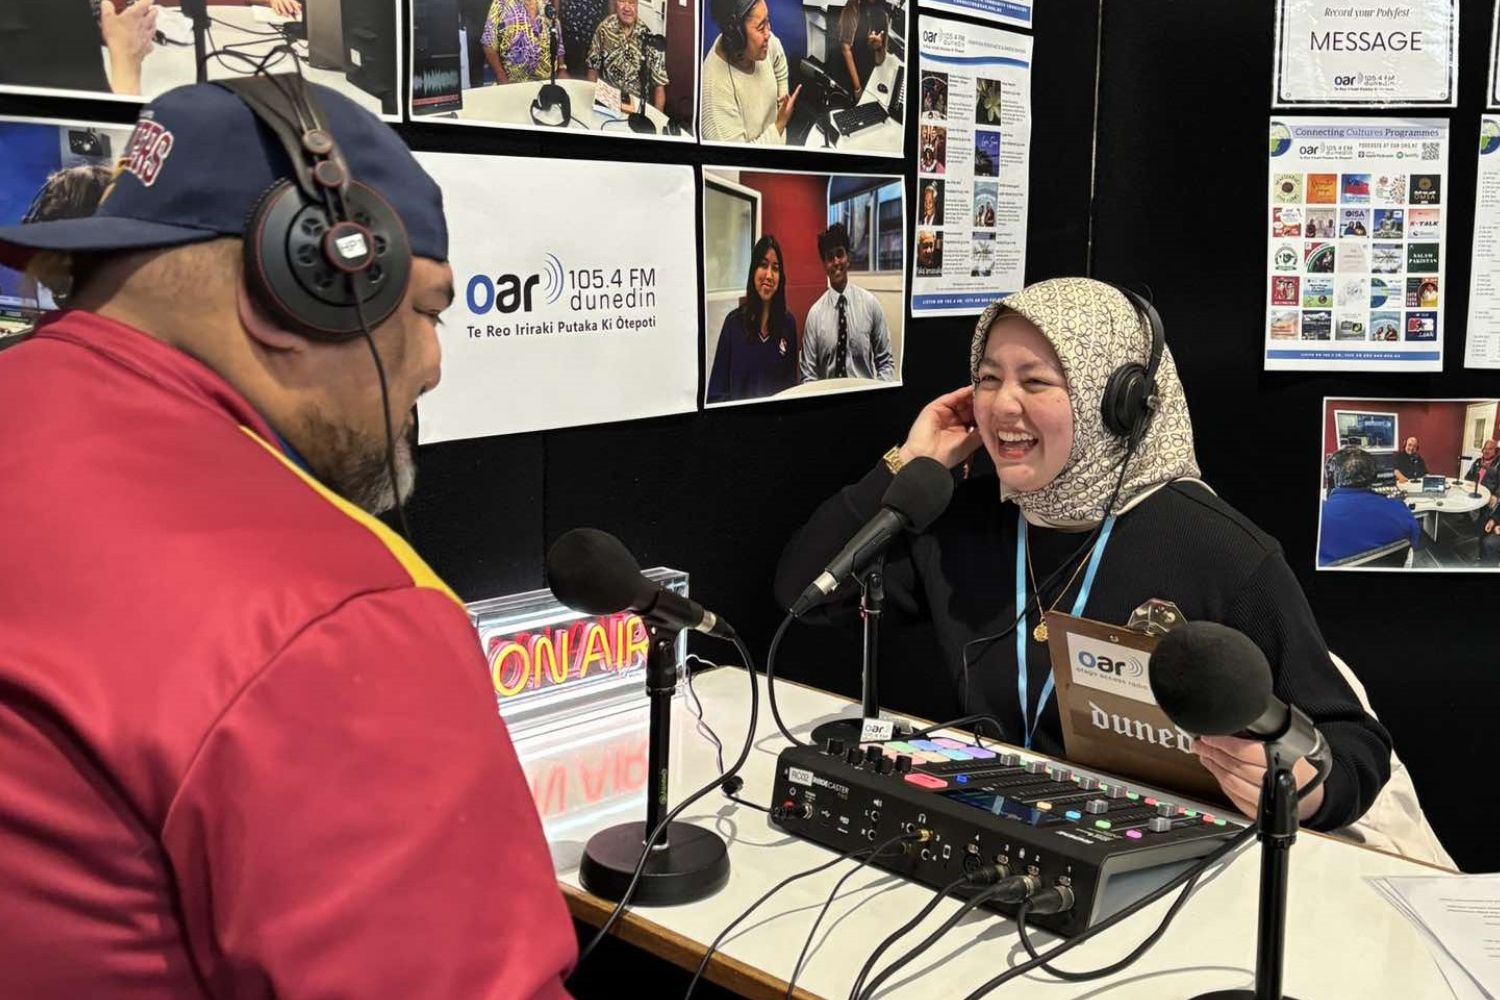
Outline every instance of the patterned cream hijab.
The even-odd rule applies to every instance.
[[[1111,285],[1085,278],[1058,278],[1034,284],[988,307],[977,323],[971,346],[971,378],[975,383],[991,325],[1007,310],[1025,317],[1043,333],[1058,355],[1066,377],[1073,418],[1073,441],[1068,459],[1056,478],[1036,491],[1002,493],[1002,497],[1016,502],[1031,521],[1056,526],[1077,526],[1100,522],[1120,472],[1126,442],[1105,429],[1101,413],[1103,394],[1111,374],[1123,363],[1147,363],[1151,342],[1150,330],[1126,297]],[[1168,481],[1199,476],[1194,453],[1192,431],[1183,390],[1170,350],[1164,350],[1156,376],[1159,406],[1125,476],[1113,513],[1122,513]]]

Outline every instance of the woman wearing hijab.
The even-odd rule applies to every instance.
[[[777,597],[786,608],[850,535],[874,515],[897,467],[922,455],[956,468],[983,446],[997,473],[961,482],[947,511],[925,534],[898,539],[886,554],[886,607],[893,613],[932,622],[942,653],[941,664],[965,713],[987,713],[999,721],[1005,741],[1062,757],[1061,727],[1039,607],[1119,624],[1151,597],[1173,601],[1189,620],[1213,620],[1242,631],[1266,653],[1275,678],[1275,694],[1310,715],[1334,750],[1330,778],[1301,802],[1302,821],[1316,830],[1343,827],[1363,815],[1389,776],[1390,737],[1365,711],[1333,665],[1307,602],[1275,542],[1217,496],[1199,479],[1187,406],[1172,356],[1164,347],[1157,374],[1158,406],[1121,476],[1128,443],[1103,425],[1102,400],[1110,375],[1124,363],[1146,364],[1152,343],[1149,326],[1119,290],[1091,279],[1065,278],[1035,284],[989,307],[977,324],[971,350],[971,385],[940,397],[921,411],[904,442],[861,479],[821,505],[788,547],[777,570]],[[1195,753],[1240,811],[1253,816],[1265,767],[1263,747],[1230,737],[1195,740]],[[1300,759],[1293,770],[1300,787],[1313,777],[1313,766]],[[1028,613],[1013,631],[1019,603]]]

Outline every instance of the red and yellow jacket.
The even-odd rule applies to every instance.
[[[274,447],[272,431],[229,384],[193,358],[122,324],[80,311],[62,313],[0,359],[0,981],[5,995],[32,1000],[316,997],[325,1000],[558,998],[577,948],[530,795],[495,703],[477,640],[456,597],[400,538],[311,479]]]

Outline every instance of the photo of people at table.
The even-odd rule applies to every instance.
[[[25,224],[91,216],[111,178],[114,161],[131,136],[131,127],[85,123],[11,120],[0,119],[0,147],[7,154],[0,158],[0,225]],[[0,343],[5,337],[30,330],[45,313],[65,306],[71,282],[70,269],[58,259],[44,255],[34,259],[24,272],[0,265]]]
[[[826,151],[899,157],[902,152],[906,78],[907,0],[702,0],[700,45],[700,137],[705,144],[788,146]]]
[[[428,121],[539,129],[553,128],[692,142],[695,116],[697,12],[695,6],[661,0],[412,0],[412,114]]]
[[[1323,461],[1317,568],[1342,570],[1493,571],[1500,567],[1500,399],[1324,399]]]
[[[905,286],[904,184],[899,176],[780,172],[704,167],[704,354],[705,403],[710,406],[899,385],[901,379]]]
[[[142,101],[197,80],[193,4],[175,0],[3,0],[0,4],[0,89]],[[400,26],[398,0],[212,0],[200,6],[206,19],[199,25],[208,50],[207,75],[210,80],[252,75],[262,61],[270,72],[292,71],[294,60],[307,80],[330,87],[386,120],[399,120],[397,77]]]

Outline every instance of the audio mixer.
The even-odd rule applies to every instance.
[[[1003,746],[988,748],[943,737],[847,746],[833,738],[822,746],[789,747],[780,754],[773,793],[772,821],[788,832],[841,852],[924,829],[932,835],[921,844],[907,843],[905,853],[887,852],[869,863],[935,888],[990,865],[1000,865],[1008,875],[1030,875],[1042,884],[1069,886],[1075,901],[1071,909],[1033,917],[1035,925],[1071,937],[1115,911],[1120,895],[1139,896],[1167,880],[1187,863],[1211,852],[1243,828],[1244,824],[1136,790],[1113,778],[1027,757]],[[1013,915],[1015,904],[995,902],[991,907]]]

